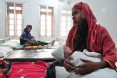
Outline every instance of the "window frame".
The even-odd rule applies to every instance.
[[[54,36],[54,7],[52,6],[40,5],[39,8],[39,31],[40,29],[39,33],[39,37],[42,37],[45,38],[43,37],[48,38],[53,38]],[[42,36],[41,33],[42,29],[41,31],[41,20],[42,22],[41,17],[42,13],[45,14],[45,32],[44,30],[45,34],[45,35]],[[48,16],[51,15],[51,20],[52,18],[51,25],[51,36],[48,36],[47,31],[47,25],[48,27],[47,23],[48,21],[47,17],[48,19],[47,15]],[[46,11],[47,12],[41,12],[41,9],[44,9],[40,7],[45,7]],[[53,8],[51,10],[53,11],[50,13],[48,12],[49,8]]]
[[[6,22],[6,26],[5,24],[6,28],[4,29],[6,29],[5,33],[6,37],[8,36],[15,37],[19,37],[21,35],[23,28],[23,3],[17,2],[19,3],[15,2],[5,2],[6,12],[6,20],[5,18]],[[10,19],[9,14],[13,14],[14,16],[14,18],[12,18],[14,22],[14,24],[11,24],[14,25],[14,30],[13,28],[14,34],[15,35],[10,35],[10,24],[11,26],[10,22],[9,22],[11,18]],[[21,14],[21,19],[20,20],[21,24],[16,24],[18,23],[16,22],[20,19],[17,19],[17,15],[20,14]],[[9,9],[9,8],[11,5],[12,4],[14,8],[14,9]],[[19,30],[17,29],[18,25],[22,26],[21,27],[21,29]],[[19,10],[16,9],[18,7],[22,8]],[[13,12],[9,12],[12,10],[13,10]],[[20,32],[19,36],[18,33],[18,32]]]

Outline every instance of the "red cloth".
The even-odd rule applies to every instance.
[[[6,78],[6,75],[4,74],[0,74],[0,78]]]
[[[108,32],[105,28],[98,24],[96,24],[97,21],[93,13],[88,5],[88,4],[80,2],[80,3],[75,4],[73,7],[74,8],[82,10],[82,17],[86,19],[87,19],[88,23],[88,35],[86,49],[88,49],[90,51],[94,51],[102,54],[103,58],[103,60],[107,61],[109,64],[111,68],[115,68],[115,62],[117,61],[116,54],[115,44],[110,36]],[[70,47],[71,50],[74,50],[74,46],[73,46],[75,34],[76,34],[76,29],[77,31],[78,26],[74,25],[69,32],[68,37],[66,42],[66,46],[69,47]]]
[[[9,75],[9,78],[21,78],[19,77],[24,78],[45,78],[46,71],[47,67],[47,64],[45,62],[39,61],[41,62],[17,62],[12,64],[12,69]]]
[[[0,78],[6,78],[6,75],[4,74],[0,74]]]

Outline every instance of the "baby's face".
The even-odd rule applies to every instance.
[[[72,50],[68,47],[65,46],[64,49],[64,56],[66,57],[71,56],[72,52]]]

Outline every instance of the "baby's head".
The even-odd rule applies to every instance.
[[[72,50],[68,47],[64,46],[64,56],[67,57],[72,55],[73,54]]]
[[[64,55],[64,51],[65,45],[60,45],[59,47],[55,49],[56,50],[52,53],[52,57],[53,55],[55,59],[58,60],[63,60],[65,58]]]

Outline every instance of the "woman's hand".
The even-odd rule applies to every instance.
[[[35,37],[33,36],[31,36],[33,41],[34,39],[35,41]]]
[[[94,62],[87,60],[82,59],[80,60],[86,63],[75,67],[75,71],[73,71],[77,74],[81,74],[82,75],[90,73],[98,69],[102,68],[107,67],[106,64],[106,62],[104,61],[98,62]]]
[[[74,59],[73,58],[69,56],[69,57],[64,60],[63,65],[68,72],[71,72],[75,70],[75,68],[74,64],[73,64],[69,61]]]

